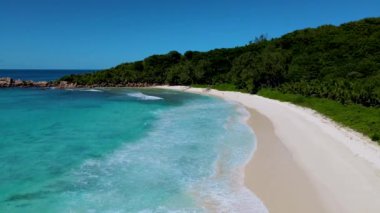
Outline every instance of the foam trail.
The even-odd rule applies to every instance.
[[[103,90],[95,89],[70,89],[68,88],[64,90],[69,91],[74,91],[89,92],[105,92]],[[55,87],[54,89],[56,89]]]
[[[81,90],[79,91],[93,92],[104,92],[102,90],[94,89],[83,89],[85,90]]]
[[[235,106],[236,114],[229,117],[224,126],[226,132],[220,140],[222,145],[219,150],[219,154],[214,166],[214,172],[210,177],[191,185],[189,191],[194,194],[200,204],[209,208],[217,212],[242,212],[265,213],[269,211],[260,199],[244,185],[244,169],[256,148],[256,142],[252,143],[248,143],[255,139],[250,137],[254,135],[252,130],[245,124],[250,115],[248,111],[243,107],[234,102],[228,102]],[[251,152],[246,151],[251,149]]]
[[[128,96],[137,98],[141,100],[160,100],[164,99],[160,97],[147,95],[140,92],[136,92],[134,93],[129,93],[127,94]]]

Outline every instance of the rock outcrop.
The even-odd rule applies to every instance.
[[[60,81],[58,85],[56,85],[56,87],[61,89],[70,88],[76,88],[78,87],[76,83],[70,83],[66,81]]]
[[[13,82],[13,79],[12,79],[8,77],[3,77],[5,78],[0,78],[0,87],[11,87]]]
[[[36,87],[40,88],[53,87],[61,89],[85,88],[107,87],[143,87],[156,86],[156,84],[148,83],[129,83],[119,84],[121,83],[115,84],[107,82],[106,82],[98,84],[86,85],[78,85],[77,83],[73,83],[66,81],[53,82],[43,81],[32,81],[28,80],[28,81],[18,79],[16,80],[13,79],[8,77],[0,77],[0,88],[15,87]]]
[[[26,81],[18,79],[19,80],[15,80],[11,78],[7,77],[3,77],[1,78],[0,79],[0,88],[13,87],[49,87],[53,86],[53,84],[52,82],[42,81]]]

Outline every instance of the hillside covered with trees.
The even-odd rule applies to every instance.
[[[66,76],[58,79],[84,86],[122,86],[131,83],[163,84],[178,85],[227,85],[231,88],[250,93],[256,93],[263,88],[271,88],[284,93],[298,94],[310,97],[319,97],[334,100],[344,104],[351,103],[376,107],[380,107],[380,18],[369,18],[347,23],[339,26],[327,25],[295,31],[278,38],[268,40],[264,36],[260,36],[245,46],[232,48],[217,49],[206,52],[188,51],[182,55],[175,50],[163,55],[153,55],[143,60],[129,63],[124,63],[109,69],[90,74]]]

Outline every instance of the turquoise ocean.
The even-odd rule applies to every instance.
[[[255,146],[255,137],[252,131],[244,122],[248,115],[244,109],[238,105],[217,98],[160,89],[77,89],[73,90],[12,88],[0,90],[0,212],[210,212],[267,212],[259,199],[243,185],[244,167],[254,152]]]

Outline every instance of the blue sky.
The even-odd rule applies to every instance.
[[[373,17],[380,16],[380,0],[320,0],[316,1],[284,0],[173,0],[25,0],[0,0],[0,68],[8,69],[21,68],[48,69],[52,68],[61,69],[96,69],[107,68],[128,61],[140,60],[152,54],[159,54],[174,50],[182,52],[189,50],[203,51],[223,47],[233,47],[246,44],[256,36],[263,34],[273,37],[277,37],[289,32],[306,27],[314,27],[324,24],[338,24],[367,17]]]

